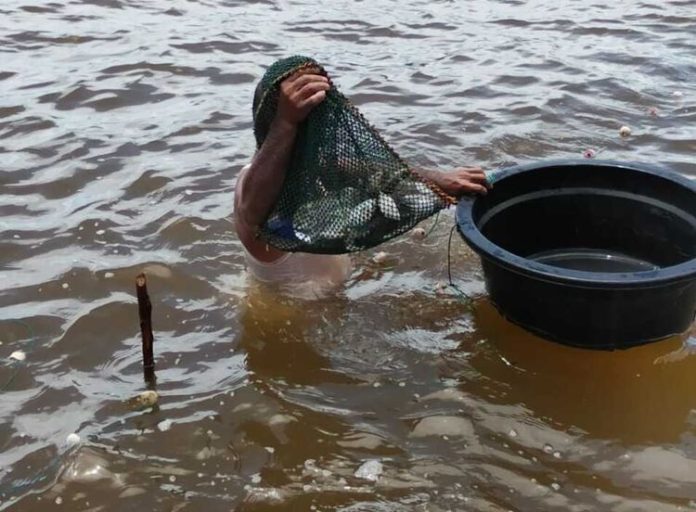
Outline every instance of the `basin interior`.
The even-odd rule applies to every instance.
[[[550,265],[575,270],[598,272],[644,272],[677,265],[696,258],[696,195],[691,188],[661,176],[626,168],[596,165],[557,166],[527,171],[504,178],[495,184],[494,193],[476,203],[473,220],[485,237],[500,247],[516,255]]]

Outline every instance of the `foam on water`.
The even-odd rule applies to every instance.
[[[437,168],[476,164],[493,171],[515,163],[580,156],[587,147],[603,158],[659,163],[695,177],[692,140],[696,140],[693,2],[556,2],[503,0],[330,2],[246,0],[148,0],[6,0],[0,3],[0,192],[0,510],[42,512],[57,501],[70,510],[240,510],[323,510],[676,510],[693,500],[696,364],[693,347],[676,339],[618,353],[591,353],[545,342],[506,322],[486,299],[478,258],[457,240],[452,245],[452,278],[475,301],[465,303],[444,287],[449,222],[425,223],[426,240],[398,239],[378,249],[389,256],[377,263],[369,254],[355,255],[355,277],[344,294],[312,302],[281,298],[249,286],[242,250],[231,223],[235,175],[255,154],[250,106],[255,82],[270,62],[293,53],[315,56],[382,135],[411,164]],[[159,400],[133,401],[145,390],[133,279],[141,270],[148,274],[152,302]],[[649,266],[617,256],[547,254],[545,263],[596,269],[643,270]],[[376,483],[353,474],[367,460],[379,460],[384,469]],[[629,139],[617,134],[622,124],[634,129]],[[67,447],[66,435],[75,432],[82,441]]]

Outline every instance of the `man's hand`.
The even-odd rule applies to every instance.
[[[317,69],[309,69],[295,73],[281,83],[279,101],[278,99],[277,119],[293,126],[300,124],[307,116],[312,109],[323,101],[330,86],[327,78],[319,74]]]
[[[449,195],[457,198],[463,195],[468,194],[476,193],[485,195],[491,187],[486,178],[484,171],[479,167],[460,167],[448,172],[428,171],[424,171],[418,170],[419,174],[433,182]]]

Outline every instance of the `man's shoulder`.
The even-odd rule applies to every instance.
[[[246,163],[240,170],[237,175],[237,184],[240,184],[241,181],[251,167],[251,163]]]
[[[242,167],[237,174],[235,184],[235,200],[237,200],[237,196],[241,193],[242,189],[242,183],[245,178],[246,174],[251,167],[251,163],[248,163]]]

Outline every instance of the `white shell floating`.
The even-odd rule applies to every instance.
[[[143,392],[137,397],[138,405],[145,408],[152,407],[158,403],[159,398],[158,393],[152,390],[148,390]]]
[[[75,433],[72,433],[67,436],[66,440],[66,444],[71,447],[77,445],[81,442],[81,439],[79,435]]]
[[[591,159],[595,157],[596,155],[596,151],[593,149],[586,149],[583,153],[583,157],[589,159]]]
[[[19,361],[23,361],[26,359],[26,355],[24,351],[18,350],[19,351],[15,351],[9,356],[11,360],[12,359]]]
[[[420,241],[424,240],[426,237],[426,233],[425,229],[421,228],[414,228],[411,232],[411,236],[413,240]]]
[[[619,129],[619,133],[621,137],[629,137],[631,134],[631,129],[627,126],[623,126]]]
[[[384,263],[388,258],[389,257],[388,253],[384,252],[385,251],[380,251],[373,256],[373,261],[378,264]]]
[[[397,204],[392,197],[386,194],[381,193],[379,196],[378,202],[380,210],[385,217],[397,221],[401,219]]]
[[[368,480],[374,482],[378,480],[380,476],[383,472],[383,466],[380,461],[376,460],[369,460],[364,463],[355,471],[354,476],[358,478]]]
[[[168,419],[162,421],[157,424],[157,428],[162,432],[167,432],[165,431],[171,430],[170,429],[172,425],[172,421]]]

